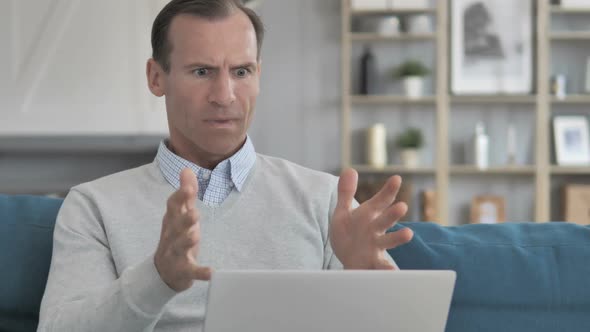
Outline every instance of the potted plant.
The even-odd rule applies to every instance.
[[[401,156],[402,164],[407,167],[414,167],[418,166],[420,162],[419,157],[419,151],[422,147],[424,142],[423,136],[421,130],[417,128],[412,127],[407,129],[403,132],[397,136],[396,143],[397,147],[401,150]]]
[[[421,62],[417,60],[408,60],[393,69],[393,73],[392,73],[395,79],[402,79],[404,86],[404,90],[406,94],[409,98],[420,98],[423,94],[423,77],[429,74],[430,70]]]

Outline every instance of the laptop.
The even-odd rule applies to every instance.
[[[324,332],[328,331],[347,332],[369,331],[408,332],[444,332],[455,282],[456,275],[454,271],[413,270],[379,271],[348,270],[344,271],[243,271],[214,271],[209,287],[204,332],[240,331],[245,332]]]

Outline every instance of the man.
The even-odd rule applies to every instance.
[[[394,265],[385,250],[407,242],[413,237],[410,230],[384,234],[406,211],[404,203],[392,204],[402,179],[393,176],[377,195],[356,209],[351,209],[358,176],[353,170],[345,170],[340,178],[307,169],[281,159],[256,154],[247,134],[259,90],[260,56],[263,28],[257,15],[232,0],[172,0],[155,19],[152,35],[153,57],[147,64],[148,85],[154,96],[165,96],[170,135],[161,145],[153,163],[72,188],[60,210],[54,235],[54,250],[48,282],[41,309],[39,331],[192,331],[201,328],[204,317],[207,284],[213,269],[393,269]]]

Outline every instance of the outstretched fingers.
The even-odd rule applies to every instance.
[[[336,207],[336,211],[345,211],[349,212],[352,208],[352,203],[357,189],[358,179],[358,174],[352,167],[347,169],[343,170],[340,176],[338,184],[338,198]]]
[[[383,186],[380,191],[367,201],[365,203],[369,210],[380,212],[384,210],[393,204],[400,189],[402,184],[402,177],[396,175],[389,178]]]
[[[413,231],[409,228],[406,227],[394,232],[390,232],[382,235],[378,237],[377,242],[377,246],[381,249],[392,249],[407,243],[410,242],[413,237]]]
[[[407,212],[408,208],[406,202],[398,202],[385,209],[374,221],[373,224],[374,230],[378,232],[384,232],[395,225]]]

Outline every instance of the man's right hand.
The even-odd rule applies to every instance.
[[[160,241],[154,259],[155,266],[162,280],[172,289],[178,292],[184,291],[193,285],[194,280],[210,280],[211,274],[211,268],[199,266],[197,262],[200,238],[200,229],[199,214],[195,206],[198,189],[196,177],[190,169],[186,168],[180,173],[180,188],[170,196],[167,202],[167,209],[163,219]]]

